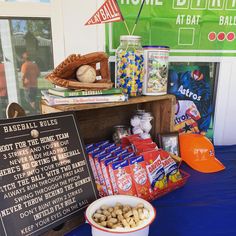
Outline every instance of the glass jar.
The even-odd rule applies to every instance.
[[[130,127],[129,127],[125,125],[116,125],[118,126],[114,126],[113,141],[116,143],[120,143],[120,142],[123,137],[131,135]]]
[[[120,45],[116,51],[116,88],[122,88],[123,93],[127,94],[132,97],[138,96],[142,95],[142,90],[144,71],[144,60],[143,49],[141,43],[141,36],[136,36],[124,35],[120,37]]]
[[[132,117],[130,121],[132,128],[132,133],[140,135],[140,137],[144,139],[149,138],[151,137],[150,132],[153,126],[152,121],[154,117],[152,116],[150,112],[145,112],[145,110],[137,110],[133,116]]]

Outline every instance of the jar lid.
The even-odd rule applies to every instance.
[[[149,48],[153,48],[158,49],[156,48],[161,49],[170,49],[170,47],[168,46],[164,46],[152,45],[148,45],[150,46],[146,45],[144,46],[143,47],[143,48],[148,49]]]
[[[129,35],[121,35],[120,38],[120,40],[141,40],[141,36]]]

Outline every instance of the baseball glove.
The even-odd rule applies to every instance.
[[[110,89],[114,83],[111,82],[110,75],[108,65],[108,56],[103,52],[96,52],[88,54],[82,56],[78,54],[73,54],[68,57],[62,62],[49,74],[45,78],[55,85],[71,89],[91,90],[95,90]],[[96,71],[96,76],[101,76],[102,80],[96,80],[95,83],[83,83],[76,80],[76,70],[83,65],[89,65],[93,67]],[[100,69],[96,69],[96,65],[99,63],[100,65]]]

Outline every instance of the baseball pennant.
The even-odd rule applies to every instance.
[[[113,22],[123,21],[124,19],[117,3],[116,0],[106,0],[104,3],[97,11],[87,22],[85,25],[91,25],[104,23]]]

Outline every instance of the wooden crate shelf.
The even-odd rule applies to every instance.
[[[157,133],[162,132],[172,132],[174,123],[175,101],[175,97],[172,95],[164,95],[162,96],[144,96],[130,99],[126,102],[95,104],[66,105],[48,106],[42,100],[41,108],[42,114],[52,113],[52,112],[75,111],[77,115],[79,121],[81,134],[85,142],[88,143],[100,141],[104,139],[111,138],[113,131],[113,126],[118,125],[129,125],[130,119],[134,113],[135,110],[140,109],[144,109],[147,111],[151,112],[154,117],[153,123],[152,136],[155,137]]]

